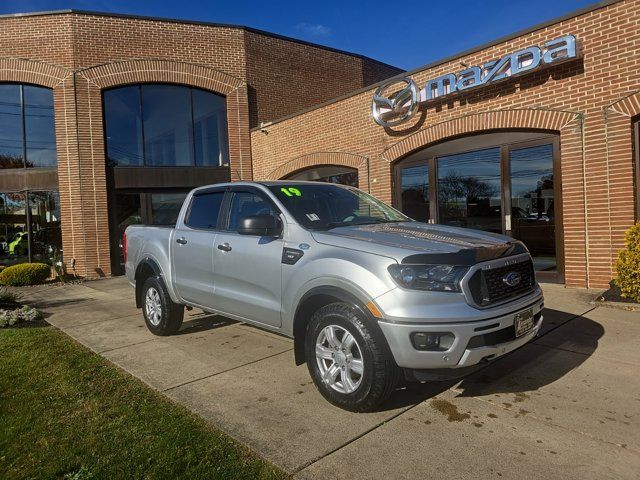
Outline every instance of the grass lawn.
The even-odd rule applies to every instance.
[[[174,478],[274,479],[286,477],[284,473],[255,455],[223,433],[213,428],[181,406],[170,401],[52,327],[0,329],[0,479],[29,478],[115,479],[120,478]]]

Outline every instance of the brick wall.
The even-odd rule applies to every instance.
[[[252,179],[251,148],[249,130],[251,121],[288,114],[362,86],[365,78],[367,82],[381,78],[394,68],[367,59],[235,27],[85,13],[55,13],[0,18],[0,82],[23,82],[50,87],[54,92],[54,102],[63,247],[66,260],[76,259],[78,274],[90,276],[110,275],[108,210],[102,114],[102,90],[120,85],[143,82],[177,83],[207,89],[226,96],[229,133],[230,174],[233,180]]]
[[[400,69],[366,58],[346,55],[334,51],[299,43],[295,43],[279,38],[267,36],[246,30],[245,39],[247,62],[247,80],[252,89],[255,100],[252,111],[252,128],[263,122],[268,122],[366,86],[399,73]]]
[[[410,153],[432,143],[456,136],[497,129],[553,130],[560,135],[566,283],[573,286],[606,287],[612,276],[612,262],[623,243],[623,232],[634,222],[631,141],[631,117],[640,112],[637,100],[621,101],[640,89],[640,0],[625,0],[608,5],[453,60],[417,71],[410,76],[421,86],[429,79],[461,70],[460,61],[474,66],[531,45],[540,45],[545,41],[567,34],[576,34],[583,55],[582,59],[446,99],[423,108],[410,123],[386,130],[376,125],[370,117],[372,89],[269,126],[265,133],[258,130],[251,131],[254,177],[258,179],[271,178],[273,171],[283,175],[289,172],[288,164],[297,168],[314,165],[315,152],[332,152],[369,158],[371,192],[387,201],[391,200],[393,164]]]

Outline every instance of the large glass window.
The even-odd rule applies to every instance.
[[[151,211],[152,223],[156,225],[175,225],[176,223],[186,195],[186,193],[153,193],[150,195],[151,199]]]
[[[228,164],[228,143],[225,98],[210,92],[183,86],[158,84],[145,84],[114,88],[103,93],[106,140],[107,163],[114,166],[216,166]]]
[[[140,89],[137,85],[133,87],[126,87],[109,90],[104,92],[104,109],[107,151],[107,160],[110,165],[131,166],[142,166],[144,162],[142,128]]]
[[[29,85],[13,84],[0,84],[0,169],[42,167],[54,167],[56,163],[55,129],[54,122],[53,94],[51,89]]]
[[[333,183],[358,187],[358,170],[354,168],[331,165],[314,167],[298,171],[286,177],[289,180],[317,181],[327,183]]]
[[[554,189],[553,164],[553,147],[550,143],[527,148],[514,149],[510,151],[511,191],[511,234],[525,243],[533,256],[538,270],[554,270],[556,266]]]
[[[56,253],[62,251],[59,196],[57,192],[47,191],[32,191],[30,192],[4,193],[0,195],[0,243],[1,247],[0,264],[9,265],[30,261],[37,261],[51,263]]]
[[[523,241],[532,254],[536,271],[547,280],[561,279],[563,260],[561,249],[561,224],[556,222],[556,194],[557,183],[554,179],[555,162],[559,154],[559,143],[556,135],[544,133],[503,131],[453,139],[427,147],[410,155],[396,167],[396,202],[405,214],[417,220],[470,228],[508,235]]]
[[[403,213],[412,218],[419,221],[428,222],[430,218],[429,185],[429,170],[427,164],[421,164],[400,169],[401,209]]]
[[[487,149],[446,156],[437,158],[439,223],[463,227],[473,228],[498,233],[502,233],[501,200],[501,159],[500,148]]]

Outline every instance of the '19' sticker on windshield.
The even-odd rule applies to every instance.
[[[298,197],[302,196],[302,194],[299,189],[298,189],[294,187],[282,187],[281,190],[283,193],[289,197],[297,196]]]

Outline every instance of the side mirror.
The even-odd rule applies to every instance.
[[[278,237],[281,233],[281,227],[280,220],[269,214],[263,214],[259,215],[256,215],[244,217],[240,219],[238,230],[238,233],[242,235],[247,235],[273,237]]]

